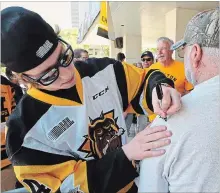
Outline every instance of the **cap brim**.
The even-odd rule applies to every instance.
[[[142,54],[141,57],[142,58],[145,56],[150,56],[147,54]]]
[[[185,39],[183,39],[177,42],[171,46],[171,50],[175,50],[186,44],[187,43],[183,40]]]

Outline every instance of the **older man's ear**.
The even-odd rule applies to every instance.
[[[202,55],[202,51],[201,47],[197,44],[193,44],[192,49],[190,55],[190,60],[191,58],[193,68],[197,69],[197,67],[198,69],[201,63]]]

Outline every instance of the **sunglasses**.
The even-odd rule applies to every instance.
[[[148,61],[148,62],[153,60],[151,59],[153,58],[142,58],[142,60],[143,62]]]
[[[59,76],[59,67],[68,67],[72,62],[74,57],[74,53],[72,49],[71,45],[70,45],[66,42],[60,38],[57,39],[64,44],[66,48],[66,49],[60,56],[57,62],[54,66],[50,68],[42,74],[39,78],[35,79],[25,74],[22,74],[23,78],[24,77],[33,83],[38,83],[44,86],[47,86],[51,84],[56,81]]]
[[[177,49],[178,56],[181,58],[184,58],[184,55],[185,51],[184,50],[187,44],[185,42],[181,47]]]

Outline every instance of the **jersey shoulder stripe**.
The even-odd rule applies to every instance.
[[[12,164],[15,166],[22,166],[41,165],[53,165],[63,163],[68,161],[73,160],[77,161],[78,159],[74,157],[66,156],[55,154],[45,152],[37,150],[31,149],[24,147],[22,147],[17,154],[15,154],[13,159],[12,160]]]
[[[87,77],[92,77],[97,73],[101,71],[111,64],[115,64],[117,61],[113,59],[105,57],[106,58],[89,58],[86,62],[80,61],[75,62],[75,64],[74,64],[79,73],[82,79],[83,78],[89,76]]]

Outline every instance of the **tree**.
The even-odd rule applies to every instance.
[[[93,45],[81,44],[77,44],[78,30],[77,28],[73,28],[71,29],[65,29],[60,31],[59,36],[60,36],[71,45],[73,49],[81,48],[86,50],[89,51],[91,49],[93,49]],[[103,56],[108,57],[109,55],[109,46],[103,45],[99,46],[98,47],[99,47],[99,51],[102,53],[99,54],[102,58]],[[90,56],[94,57],[92,52],[91,54],[90,52]],[[97,49],[97,46],[95,46],[96,48]]]

